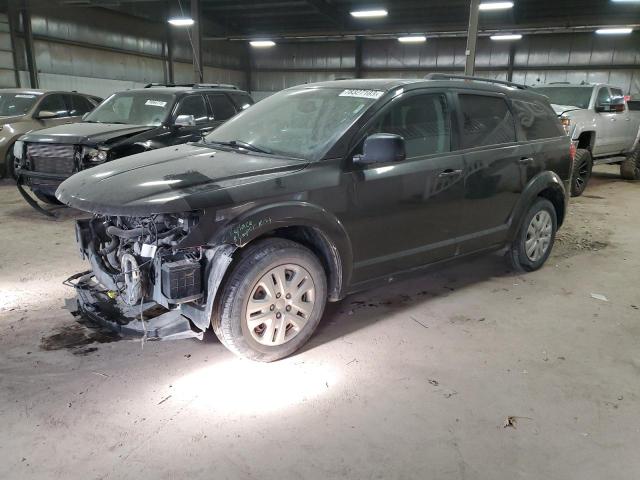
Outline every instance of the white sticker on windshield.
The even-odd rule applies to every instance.
[[[23,94],[16,94],[15,97],[18,98],[27,98],[31,99],[35,98],[35,95]]]
[[[161,107],[165,107],[167,103],[168,102],[163,101],[151,100],[147,100],[145,103],[145,105]]]
[[[385,93],[382,91],[373,90],[357,89],[347,89],[342,92],[338,95],[341,96],[354,97],[374,99],[378,99]]]

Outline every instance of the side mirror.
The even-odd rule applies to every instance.
[[[59,116],[56,112],[44,110],[42,110],[37,113],[36,118],[37,119],[47,119],[56,118]]]
[[[174,126],[179,127],[184,127],[195,126],[196,124],[195,118],[194,115],[178,115],[175,120],[174,122]]]
[[[363,148],[363,154],[354,157],[354,162],[361,164],[387,163],[403,161],[406,157],[405,142],[404,138],[400,135],[383,133],[377,133],[366,137]]]

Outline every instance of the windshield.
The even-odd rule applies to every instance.
[[[28,93],[2,93],[0,96],[0,116],[6,116],[23,115],[27,113],[35,103],[39,95]]]
[[[357,90],[321,87],[281,91],[259,102],[235,116],[206,137],[206,142],[230,142],[236,145],[247,144],[266,152],[311,160],[319,160],[325,155],[338,139],[384,92],[373,90]]]
[[[568,106],[574,106],[583,109],[588,109],[593,88],[593,87],[588,86],[586,87],[539,87],[535,88],[535,92],[547,96],[552,104]]]
[[[141,92],[123,92],[114,94],[98,106],[86,117],[85,121],[89,122],[108,123],[117,123],[137,125],[156,126],[160,125],[167,117],[173,105],[173,94],[159,93],[151,91]]]

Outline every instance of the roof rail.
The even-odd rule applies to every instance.
[[[212,84],[202,83],[176,84],[168,83],[149,83],[144,86],[144,88],[163,87],[180,87],[203,88],[221,88],[238,89],[238,87],[234,85],[230,84],[210,83]]]
[[[524,90],[530,88],[525,85],[507,81],[479,77],[462,75],[458,75],[439,73],[429,73],[424,78],[428,80],[464,80],[498,84],[520,89]]]

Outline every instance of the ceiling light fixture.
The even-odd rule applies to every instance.
[[[188,17],[176,17],[168,19],[168,23],[175,26],[190,26],[194,24],[195,23],[193,19]]]
[[[271,47],[275,46],[275,42],[270,40],[254,40],[256,41],[251,41],[249,42],[251,46],[256,47],[262,48],[267,47]]]
[[[633,30],[632,28],[602,28],[602,29],[595,30],[597,34],[604,35],[631,34]]]
[[[497,10],[501,10],[513,8],[514,4],[513,2],[487,2],[479,4],[479,9],[483,11]]]
[[[404,36],[398,37],[398,40],[403,43],[418,43],[425,42],[426,40],[426,36],[422,35],[412,35],[408,36]]]
[[[385,9],[376,9],[372,10],[351,11],[350,13],[352,17],[359,18],[368,18],[383,17],[388,15],[388,11]]]
[[[518,40],[522,39],[522,35],[520,34],[497,34],[490,36],[491,40],[502,41]]]

